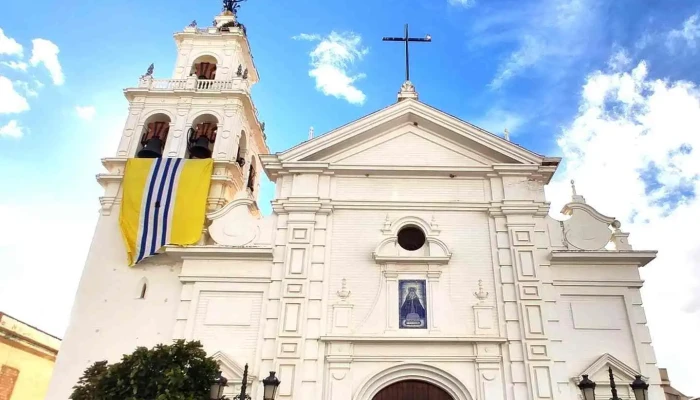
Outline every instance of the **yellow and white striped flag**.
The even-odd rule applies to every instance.
[[[153,159],[141,158],[134,158],[127,161],[123,183],[123,197],[119,220],[120,227],[127,249],[129,266],[131,266],[150,256],[155,255],[164,245],[188,245],[195,244],[201,236],[205,220],[206,202],[209,190],[213,165],[213,159],[193,160],[178,158]]]

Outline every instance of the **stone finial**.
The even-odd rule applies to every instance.
[[[581,203],[586,203],[585,198],[582,196],[577,194],[575,183],[573,179],[569,182],[571,183],[572,193],[572,202]]]
[[[479,280],[478,283],[479,288],[478,292],[474,292],[475,297],[479,300],[480,303],[483,303],[488,297],[489,293],[484,291],[483,288],[483,284],[482,280]]]
[[[341,290],[337,291],[337,295],[341,300],[341,302],[347,302],[347,298],[351,295],[351,291],[347,290],[347,285],[346,280],[344,277],[341,282]]]
[[[504,136],[505,140],[510,141],[510,134],[508,129],[506,129],[508,128],[504,129]]]
[[[387,214],[384,221],[383,230],[385,231],[389,231],[391,227],[391,222],[389,216],[389,214]]]
[[[312,125],[309,129],[308,136],[308,140],[310,140],[314,138],[314,128]]]
[[[624,250],[633,250],[633,249],[629,242],[629,233],[623,232],[621,230],[621,224],[619,220],[615,220],[610,224],[614,231],[611,240],[615,247],[615,249],[619,251]]]
[[[406,99],[413,99],[418,100],[418,93],[417,93],[414,85],[409,81],[405,81],[402,85],[400,90],[398,94],[398,102]]]
[[[432,215],[431,221],[430,224],[431,229],[436,230],[439,228],[439,227],[436,221],[435,215]]]

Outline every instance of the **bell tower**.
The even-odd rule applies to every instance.
[[[246,199],[250,214],[259,214],[257,203],[261,167],[259,155],[270,153],[265,143],[264,124],[260,122],[251,97],[251,88],[259,79],[243,24],[238,21],[236,13],[240,0],[227,0],[211,26],[201,27],[194,21],[174,36],[177,52],[176,62],[170,76],[162,76],[160,66],[151,65],[135,86],[124,90],[129,109],[116,154],[101,161],[107,170],[96,177],[104,189],[100,214],[72,309],[70,323],[64,337],[48,393],[48,400],[63,400],[69,397],[73,387],[86,367],[98,360],[116,361],[139,346],[149,347],[188,335],[182,319],[187,313],[181,300],[188,296],[181,276],[183,265],[164,254],[129,268],[119,222],[125,167],[130,158],[213,158],[213,169],[207,201],[208,212],[216,211],[233,200]],[[207,235],[202,234],[199,245],[207,245]]]
[[[251,97],[251,87],[260,80],[253,60],[244,25],[238,22],[236,11],[238,7],[237,1],[224,1],[224,10],[214,18],[213,26],[201,27],[194,21],[180,32],[174,34],[178,54],[171,78],[160,78],[155,67],[151,65],[135,87],[125,89],[124,93],[129,103],[129,112],[115,158],[104,158],[103,163],[109,172],[98,176],[98,180],[106,190],[101,200],[103,213],[110,213],[114,204],[118,203],[119,182],[127,159],[133,157],[149,158],[166,157],[195,158],[214,158],[214,169],[208,203],[208,211],[214,211],[233,199],[244,198],[257,200],[261,167],[258,155],[269,153],[265,140],[264,124],[259,121],[258,114]]]

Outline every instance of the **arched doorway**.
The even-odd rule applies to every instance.
[[[430,383],[417,380],[406,380],[394,383],[380,390],[373,398],[373,400],[453,400],[451,396],[442,389]]]

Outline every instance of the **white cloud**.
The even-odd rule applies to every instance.
[[[481,46],[499,45],[514,48],[502,60],[489,87],[497,90],[512,79],[526,73],[539,66],[550,76],[558,76],[569,70],[568,66],[574,63],[581,56],[587,54],[587,50],[597,44],[590,31],[595,32],[600,24],[597,14],[599,0],[542,0],[534,2],[520,2],[517,8],[503,10],[499,9],[497,14],[485,9],[484,14],[472,27],[472,43]]]
[[[94,106],[76,106],[75,109],[78,116],[80,118],[87,121],[91,121],[94,117],[96,113],[96,110]]]
[[[524,37],[520,47],[508,57],[507,61],[501,64],[496,75],[489,86],[493,89],[498,89],[506,82],[522,71],[536,63],[546,55],[548,51],[544,41],[537,37],[528,35]]]
[[[38,66],[39,64],[43,64],[49,72],[53,82],[56,85],[61,85],[64,83],[65,79],[58,57],[60,50],[58,46],[49,40],[43,39],[34,39],[32,42],[33,45],[31,58],[29,62],[33,66]]]
[[[17,120],[11,120],[5,125],[0,127],[0,137],[6,137],[19,138],[24,135],[24,128],[20,126]]]
[[[20,113],[29,110],[29,105],[26,99],[16,91],[11,80],[3,76],[0,76],[0,114]]]
[[[38,92],[32,88],[28,82],[24,81],[19,81],[19,80],[14,82],[14,85],[20,88],[24,91],[25,95],[32,97],[36,97],[38,96]]]
[[[696,41],[700,36],[700,27],[699,14],[694,14],[684,21],[682,28],[671,30],[668,34],[666,43],[671,51],[675,51],[678,42],[684,42],[689,49],[695,50],[697,45]]]
[[[357,62],[361,61],[368,52],[367,48],[362,47],[360,36],[351,32],[347,33],[340,33],[332,32],[326,37],[322,39],[320,35],[312,34],[301,34],[293,38],[300,40],[320,41],[310,55],[312,68],[309,72],[309,76],[313,77],[316,82],[316,89],[325,94],[344,99],[353,104],[363,104],[366,98],[365,94],[353,84],[366,76],[360,73],[351,76],[350,68]]]
[[[673,82],[649,79],[647,63],[642,62],[622,71],[599,71],[590,75],[583,88],[579,111],[572,123],[564,129],[558,140],[565,162],[556,179],[546,190],[554,211],[559,209],[570,198],[568,180],[575,179],[578,192],[586,197],[589,204],[621,221],[623,230],[631,233],[630,241],[636,249],[659,249],[658,258],[640,272],[646,283],[642,293],[659,364],[672,369],[674,386],[685,392],[698,388],[694,371],[700,349],[696,337],[700,329],[700,270],[697,266],[700,259],[700,248],[695,221],[700,221],[700,122],[700,91],[694,83],[680,81]]]
[[[620,71],[628,67],[632,61],[628,53],[625,49],[620,49],[614,53],[611,57],[608,62],[608,66],[614,71]]]
[[[10,37],[6,36],[2,28],[0,28],[0,54],[15,55],[21,57],[23,53],[23,48],[17,41]]]
[[[296,40],[300,40],[313,41],[321,40],[321,36],[317,34],[310,34],[302,33],[300,34],[292,37],[292,39]]]
[[[26,72],[28,67],[28,64],[24,62],[20,61],[2,61],[4,62],[0,62],[0,64],[4,65],[12,69]]]
[[[471,7],[477,2],[474,0],[447,0],[450,5],[466,7]]]

